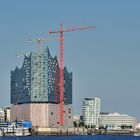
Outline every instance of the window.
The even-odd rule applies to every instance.
[[[71,109],[69,107],[69,113],[71,113]]]

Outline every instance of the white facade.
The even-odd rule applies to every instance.
[[[99,123],[100,121],[100,126],[107,127],[111,129],[118,129],[122,127],[123,126],[132,126],[132,128],[133,128],[135,124],[135,120],[134,118],[130,116],[125,114],[114,113],[110,113],[108,114],[102,114],[100,115],[100,119]]]
[[[90,127],[95,126],[98,128],[99,124],[99,120],[100,108],[100,98],[84,98],[83,101],[83,117],[84,123],[85,125]]]
[[[0,122],[4,122],[5,120],[5,113],[4,108],[0,108]]]

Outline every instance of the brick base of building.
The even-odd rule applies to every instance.
[[[60,115],[59,110],[60,106],[59,104],[45,103],[32,103],[28,104],[24,104],[12,105],[11,108],[11,112],[10,117],[11,115],[11,120],[16,121],[20,121],[25,120],[32,121],[32,124],[34,128],[40,128],[38,127],[45,128],[56,128],[60,127]],[[73,110],[72,105],[64,105],[64,127],[69,128],[69,127],[73,127]]]

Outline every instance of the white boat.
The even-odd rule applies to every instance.
[[[28,128],[16,128],[15,131],[15,135],[18,136],[28,136],[32,134],[30,133]]]
[[[134,133],[134,136],[140,136],[140,133]]]

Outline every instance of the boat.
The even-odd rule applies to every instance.
[[[16,128],[15,131],[15,136],[28,136],[32,134],[30,133],[28,128]]]
[[[0,123],[0,136],[27,136],[31,135],[32,126],[32,122],[28,121],[20,121],[18,122],[8,122]]]
[[[17,128],[11,127],[6,127],[8,128],[3,128],[3,131],[2,136],[27,136],[31,135],[31,134],[28,128],[18,127]]]
[[[140,133],[134,133],[134,136],[140,136]]]

